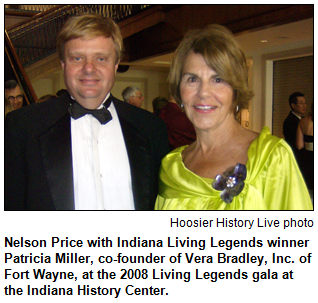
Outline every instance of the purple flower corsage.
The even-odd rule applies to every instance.
[[[227,171],[222,174],[224,175],[217,175],[215,179],[212,184],[212,186],[214,189],[222,191],[220,196],[223,201],[228,204],[232,202],[234,196],[236,196],[241,193],[245,185],[244,181],[246,178],[247,171],[245,165],[238,163],[233,170]]]

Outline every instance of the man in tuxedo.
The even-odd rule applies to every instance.
[[[304,94],[299,92],[294,92],[296,93],[291,94],[289,98],[289,104],[291,108],[291,110],[289,114],[285,120],[284,121],[283,128],[283,132],[285,139],[286,142],[290,145],[293,150],[295,154],[296,157],[297,155],[297,149],[295,144],[296,142],[296,133],[298,125],[300,120],[306,113],[306,102],[304,96]]]
[[[64,75],[65,84],[68,91],[57,99],[28,106],[7,115],[5,129],[5,210],[152,210],[157,194],[158,171],[162,157],[169,151],[167,135],[164,124],[150,113],[120,101],[113,97],[110,92],[113,86],[116,72],[123,52],[123,43],[119,28],[111,19],[93,15],[83,15],[70,18],[65,24],[58,36],[57,47]]]

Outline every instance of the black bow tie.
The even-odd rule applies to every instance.
[[[101,124],[105,124],[109,122],[112,118],[111,114],[108,109],[109,106],[111,102],[111,95],[104,103],[102,108],[93,110],[87,109],[81,106],[78,102],[74,101],[70,106],[68,109],[68,111],[71,117],[75,119],[81,118],[87,114],[90,114],[94,116]]]

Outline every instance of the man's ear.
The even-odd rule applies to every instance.
[[[128,103],[132,105],[134,104],[132,103],[134,103],[132,99],[134,97],[130,97]]]
[[[119,62],[115,65],[115,74],[116,74],[118,69],[119,63],[121,61],[117,61]]]
[[[296,105],[297,104],[291,103],[292,110],[293,109],[294,109]]]
[[[61,60],[60,63],[61,61],[61,66],[64,72],[65,65],[64,61]]]

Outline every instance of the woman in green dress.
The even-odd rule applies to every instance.
[[[170,93],[183,108],[196,129],[197,140],[189,146],[184,146],[174,150],[163,159],[160,171],[159,192],[155,206],[157,210],[229,210],[312,210],[312,204],[302,176],[289,146],[284,140],[271,135],[268,128],[264,127],[260,134],[244,128],[237,122],[236,117],[240,110],[246,108],[253,94],[248,87],[248,73],[245,56],[229,30],[219,25],[211,25],[205,29],[192,31],[187,34],[176,51],[169,77]]]

